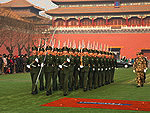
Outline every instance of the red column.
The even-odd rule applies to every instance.
[[[65,27],[67,27],[67,19],[65,17]]]
[[[94,26],[94,18],[92,18],[92,26]]]
[[[106,25],[110,24],[108,22],[108,18],[106,16]]]
[[[128,26],[129,25],[128,18],[127,16],[126,18],[126,25]]]
[[[52,17],[52,27],[55,27],[55,24],[54,17]]]
[[[80,22],[80,18],[78,18],[78,24],[79,28],[81,24]]]
[[[143,17],[141,17],[141,23],[140,21],[141,24],[139,25],[143,26]]]

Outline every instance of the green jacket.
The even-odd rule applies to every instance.
[[[46,56],[46,59],[44,65],[45,63],[44,68],[44,72],[53,72],[54,63],[55,61],[55,57],[52,55],[50,54]]]
[[[30,73],[38,73],[39,69],[38,64],[39,66],[39,62],[36,62],[35,59],[39,57],[37,55],[33,55],[29,57],[26,62],[28,66],[29,64],[30,66]]]

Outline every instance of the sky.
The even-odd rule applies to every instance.
[[[50,1],[52,0],[26,0],[29,2],[35,5],[45,9],[46,10],[52,9],[57,7],[58,6],[54,4]],[[4,3],[12,0],[0,0],[0,3]]]

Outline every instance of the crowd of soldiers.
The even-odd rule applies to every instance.
[[[42,91],[46,90],[46,94],[47,96],[52,95],[52,92],[58,90],[62,90],[64,96],[68,95],[68,91],[78,90],[79,88],[83,88],[83,91],[91,90],[114,82],[114,75],[115,69],[117,66],[117,62],[115,58],[115,54],[111,52],[102,51],[84,48],[79,50],[80,49],[75,48],[75,49],[64,46],[64,47],[60,49],[56,48],[51,49],[53,48],[51,46],[47,46],[44,50],[44,48],[38,48],[34,46],[33,48],[32,46],[32,54],[27,60],[27,66],[30,70],[31,77],[32,81],[32,92],[31,92],[33,95],[38,94],[38,86],[39,86],[39,90]],[[37,84],[39,80],[40,85]]]
[[[6,54],[1,55],[0,53],[0,74],[9,74],[16,73],[29,72],[29,69],[26,68],[26,60],[28,59],[28,55],[27,54],[23,55],[14,56],[11,54],[6,55]]]
[[[146,72],[148,68],[148,62],[146,58],[144,57],[142,52],[138,52],[140,53],[137,53],[137,57],[134,62],[133,67],[133,72],[136,73],[136,79],[137,87],[143,87],[145,82],[146,76]]]

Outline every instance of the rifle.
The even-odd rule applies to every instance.
[[[43,67],[41,66],[39,73],[37,77],[35,85],[39,84],[38,83],[38,80],[42,71]],[[43,63],[45,62],[47,54],[48,54],[47,52],[46,55],[45,55]]]

